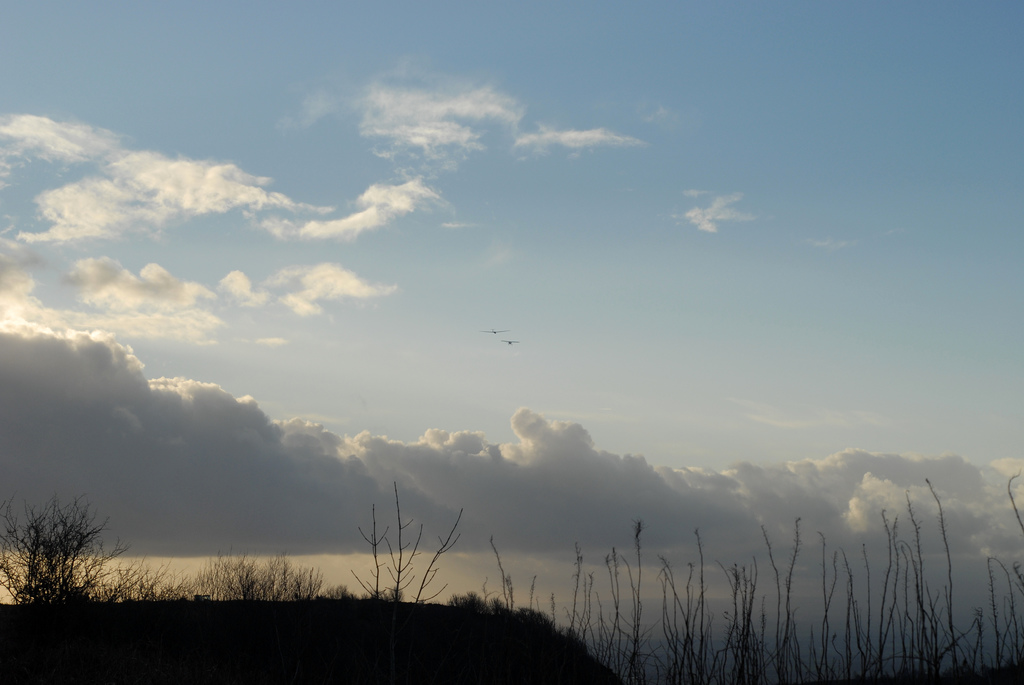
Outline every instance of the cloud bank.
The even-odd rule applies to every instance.
[[[851,553],[884,542],[882,511],[891,519],[905,515],[908,496],[933,537],[935,506],[925,479],[929,479],[942,498],[953,555],[962,560],[1016,551],[1020,534],[1006,498],[1006,476],[1021,466],[1015,461],[979,467],[958,456],[925,457],[846,450],[818,459],[768,464],[741,462],[721,471],[651,465],[642,456],[612,454],[597,447],[581,424],[552,420],[522,407],[511,418],[515,441],[493,444],[480,432],[431,429],[410,443],[367,432],[342,437],[303,419],[273,420],[249,397],[233,397],[218,386],[184,378],[146,379],[142,362],[108,334],[52,330],[36,325],[8,321],[0,325],[0,467],[6,496],[40,502],[55,493],[67,496],[85,494],[137,553],[156,555],[205,555],[232,548],[266,552],[317,553],[364,551],[358,527],[367,525],[371,506],[388,507],[397,482],[405,511],[433,533],[447,528],[464,507],[462,551],[485,551],[492,534],[503,550],[564,557],[577,541],[586,549],[603,551],[627,540],[632,520],[646,521],[648,554],[692,555],[695,528],[714,545],[714,556],[726,562],[763,554],[762,527],[779,544],[790,540],[795,519],[802,516],[808,536],[820,530],[833,546],[843,546]]]

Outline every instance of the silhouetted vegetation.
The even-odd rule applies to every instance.
[[[323,683],[385,683],[391,681],[390,628],[394,605],[386,600],[352,599],[279,602],[241,601],[187,601],[91,603],[68,607],[46,607],[47,612],[27,611],[37,607],[4,606],[0,612],[0,672],[5,683]],[[466,608],[433,604],[416,605],[402,602],[398,606],[397,618],[408,625],[395,639],[398,653],[394,678],[401,683],[618,683],[616,676],[589,656],[584,646],[566,636],[546,617],[535,612],[479,612]]]
[[[501,578],[501,592],[454,594],[445,605],[432,603],[440,591],[427,590],[439,571],[438,561],[455,545],[460,514],[423,569],[416,567],[424,531],[403,515],[395,486],[395,525],[378,530],[376,509],[371,510],[372,526],[364,535],[375,561],[368,578],[356,577],[364,594],[358,598],[341,585],[325,589],[319,569],[295,566],[286,556],[219,555],[190,577],[140,563],[117,564],[122,545],[104,553],[100,536],[104,528],[81,500],[63,506],[55,499],[19,519],[6,505],[3,576],[17,605],[0,607],[0,672],[4,682],[231,683],[665,683],[669,684],[874,683],[1024,683],[1024,567],[990,558],[987,565],[988,605],[958,614],[946,517],[939,496],[928,482],[936,510],[941,552],[926,555],[921,519],[908,493],[903,514],[879,513],[886,543],[883,561],[871,561],[865,547],[854,562],[819,533],[815,550],[820,611],[798,621],[796,569],[806,550],[800,519],[795,520],[790,546],[782,556],[763,527],[764,560],[732,565],[705,562],[705,540],[694,530],[696,557],[680,574],[668,559],[659,556],[653,594],[645,588],[644,521],[634,521],[632,549],[626,556],[613,548],[596,571],[588,569],[577,545],[569,599],[560,611],[552,594],[550,613],[541,613],[532,578],[525,607],[517,606],[515,589],[493,538],[491,544]],[[1023,534],[1024,526],[1009,480],[1006,492]],[[23,550],[43,550],[52,560],[41,564]],[[79,540],[66,554],[59,539]],[[800,580],[806,598],[806,573]]]
[[[938,512],[938,524],[945,562],[940,585],[925,568],[920,519],[908,494],[905,507],[910,536],[902,534],[899,517],[880,516],[888,544],[879,586],[871,587],[871,561],[863,550],[859,573],[841,548],[829,553],[826,538],[820,532],[821,612],[800,625],[794,605],[794,573],[803,545],[799,519],[795,522],[792,546],[786,566],[780,569],[766,528],[762,530],[773,581],[767,592],[760,588],[761,576],[756,558],[746,565],[717,565],[728,585],[728,597],[713,610],[702,538],[695,530],[698,561],[690,564],[683,580],[668,560],[660,558],[659,580],[662,597],[660,625],[641,623],[641,523],[634,524],[635,566],[614,550],[604,560],[609,584],[603,598],[577,547],[572,601],[566,617],[567,633],[588,645],[595,657],[629,683],[744,683],[1024,683],[1024,623],[1017,607],[1024,597],[1024,570],[1018,562],[1010,568],[995,558],[988,559],[989,611],[974,607],[967,625],[957,625],[954,601],[953,568],[942,502],[928,481]],[[1024,524],[1013,497],[1011,478],[1007,492],[1023,534]],[[856,588],[861,581],[866,590],[859,597]],[[623,596],[631,598],[631,606],[623,604]]]
[[[84,499],[77,498],[63,505],[55,495],[41,507],[25,503],[22,516],[15,511],[11,502],[5,502],[0,510],[0,582],[17,604],[63,604],[91,599],[111,582],[108,576],[113,561],[128,549],[119,542],[110,550],[104,550],[102,536],[107,521],[97,522],[96,515]]]
[[[268,558],[262,558],[242,554],[238,555],[221,555],[208,561],[190,582],[195,594],[217,601],[246,600],[270,601],[309,600],[320,597],[323,586],[323,575],[316,567],[296,568],[284,554]]]

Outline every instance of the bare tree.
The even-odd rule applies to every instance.
[[[42,507],[24,504],[24,519],[14,510],[11,501],[0,505],[0,583],[10,594],[14,602],[20,604],[61,604],[93,598],[103,585],[113,560],[128,550],[119,540],[110,551],[103,547],[102,536],[108,520],[98,521],[89,503],[79,496],[63,506],[56,495]]]
[[[397,525],[397,544],[393,545],[388,537],[389,527],[378,535],[374,504],[372,509],[373,527],[369,536],[359,527],[361,535],[371,547],[374,564],[371,574],[373,582],[365,581],[352,571],[353,575],[369,597],[388,600],[397,603],[405,600],[414,580],[413,559],[423,553],[420,549],[423,531],[422,523],[418,528],[415,540],[411,541],[405,532],[415,521],[411,518],[407,520],[402,518],[397,481],[394,485]],[[464,510],[460,511],[446,538],[438,537],[439,545],[421,578],[415,596],[410,598],[417,604],[430,602],[447,588],[447,584],[433,594],[427,594],[427,590],[438,572],[437,563],[442,556],[453,548],[460,536],[455,533]],[[381,588],[381,568],[386,569],[391,577],[390,586]],[[387,546],[391,563],[384,560],[380,547],[382,543]]]
[[[373,526],[370,536],[359,529],[362,536],[371,547],[374,563],[373,582],[365,581],[353,572],[355,577],[370,598],[388,600],[392,605],[391,626],[389,631],[390,683],[397,683],[396,659],[397,637],[411,619],[411,613],[407,614],[402,626],[398,626],[398,608],[413,584],[415,577],[413,562],[416,556],[422,554],[419,548],[422,540],[423,524],[419,525],[414,542],[405,532],[415,521],[411,518],[406,520],[402,518],[397,480],[394,484],[397,526],[395,536],[398,540],[394,546],[387,536],[388,528],[378,536],[375,507],[372,508]],[[461,508],[458,516],[446,538],[438,537],[438,547],[420,580],[416,594],[411,599],[414,604],[428,603],[446,589],[447,584],[433,594],[427,595],[427,589],[438,572],[437,562],[446,553],[451,550],[461,536],[455,534],[463,512]],[[393,582],[385,589],[381,589],[381,568],[386,568]],[[391,563],[381,560],[380,543],[387,545]]]

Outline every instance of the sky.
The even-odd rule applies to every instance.
[[[908,492],[930,507],[929,478],[958,522],[965,556],[1014,549],[1019,531],[1007,505],[1006,479],[1024,465],[1024,268],[1024,94],[1019,87],[1024,9],[1012,3],[662,3],[372,4],[231,2],[152,4],[7,3],[0,18],[0,498],[86,495],[142,554],[198,556],[227,548],[329,554],[355,551],[370,506],[390,503],[397,482],[407,509],[438,532],[463,508],[464,549],[489,552],[488,536],[524,554],[569,554],[579,540],[594,548],[628,544],[631,521],[644,518],[656,549],[690,549],[694,527],[715,533],[724,558],[762,544],[761,524],[785,540],[797,516],[809,517],[848,545],[879,530],[878,511],[904,508]]]

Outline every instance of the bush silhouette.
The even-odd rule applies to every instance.
[[[14,511],[11,502],[4,503],[0,512],[0,582],[17,604],[65,604],[70,602],[91,599],[103,585],[111,568],[111,562],[128,549],[118,541],[111,550],[104,550],[102,536],[108,521],[98,522],[88,502],[79,497],[64,505],[55,495],[41,507],[24,504],[24,519]]]

